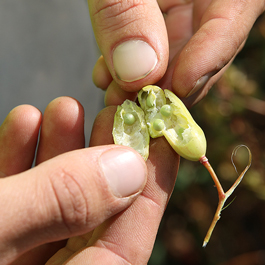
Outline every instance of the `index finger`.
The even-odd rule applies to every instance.
[[[220,78],[222,71],[232,60],[242,47],[256,19],[264,10],[264,1],[243,1],[217,0],[211,2],[201,19],[199,29],[190,40],[183,49],[176,62],[173,73],[172,90],[180,97],[186,97],[191,95],[203,87],[207,91],[212,84],[211,80]],[[196,0],[197,6],[203,1]],[[200,14],[197,18],[201,16]]]

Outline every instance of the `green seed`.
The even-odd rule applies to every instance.
[[[171,106],[167,104],[165,105],[163,105],[160,110],[160,112],[163,116],[168,117],[171,115]]]
[[[177,135],[181,138],[179,139],[183,140],[183,135],[182,135],[185,129],[183,128],[179,128],[177,132]]]
[[[124,123],[127,125],[131,125],[135,123],[135,119],[134,115],[130,113],[126,113],[126,115],[125,113],[123,117],[124,119]]]
[[[163,130],[165,126],[163,120],[159,119],[155,119],[157,120],[154,120],[153,124],[153,128],[157,131],[162,131]]]
[[[152,106],[153,108],[154,104],[156,97],[154,94],[150,93],[147,97],[146,102],[147,107],[151,108]]]

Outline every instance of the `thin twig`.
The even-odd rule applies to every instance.
[[[203,243],[203,247],[207,247],[206,246],[209,241],[215,226],[217,222],[220,218],[221,216],[221,212],[226,201],[233,192],[235,189],[239,184],[243,178],[245,174],[249,168],[251,164],[252,159],[252,155],[250,150],[247,146],[243,145],[240,145],[235,148],[232,154],[231,159],[237,173],[237,170],[234,164],[233,159],[233,158],[236,154],[239,148],[244,147],[248,150],[249,154],[249,160],[247,165],[243,171],[239,176],[230,189],[225,193],[224,192],[218,178],[210,164],[205,156],[200,159],[200,162],[203,164],[210,174],[214,182],[218,192],[219,201],[218,204],[213,220],[207,233]]]

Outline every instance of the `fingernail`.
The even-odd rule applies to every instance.
[[[208,81],[216,72],[217,71],[213,71],[201,77],[196,83],[194,87],[189,93],[186,97],[188,97],[192,95],[201,89]]]
[[[130,40],[123,43],[116,47],[113,54],[113,60],[114,68],[119,79],[128,82],[132,82],[143,78],[149,74],[155,67],[158,61],[156,53],[154,49],[150,45],[145,42],[141,40]]]
[[[127,150],[121,149],[113,149],[108,151],[107,151],[101,155],[101,164],[102,170],[107,180],[111,190],[115,196],[120,197],[127,197],[136,193],[140,191],[143,187],[145,183],[146,179],[146,167],[144,162],[141,157],[133,152]]]

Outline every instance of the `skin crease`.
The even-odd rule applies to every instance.
[[[5,249],[3,242],[9,242],[8,253],[6,258],[1,257],[4,264],[18,264],[22,265],[43,264],[56,252],[49,264],[86,264],[89,260],[91,264],[105,264],[113,259],[113,264],[146,264],[150,256],[159,224],[173,188],[179,164],[179,156],[174,152],[165,139],[161,138],[152,141],[150,147],[150,157],[147,162],[148,172],[148,179],[145,187],[141,194],[128,200],[104,204],[114,208],[105,212],[101,206],[94,208],[98,211],[95,221],[100,223],[94,231],[78,232],[81,226],[77,225],[77,233],[64,230],[62,226],[53,225],[38,217],[41,212],[36,213],[36,209],[44,209],[40,207],[34,207],[35,214],[30,214],[32,225],[24,221],[23,210],[17,218],[1,218],[1,232],[0,249]],[[113,123],[113,118],[117,107],[109,107],[100,112],[95,122],[92,133],[90,145],[95,149],[79,149],[83,143],[83,108],[76,100],[66,97],[62,97],[51,102],[46,109],[42,123],[39,111],[31,106],[19,106],[6,118],[11,121],[0,127],[0,136],[4,135],[3,132],[18,130],[12,141],[6,142],[2,150],[3,154],[8,149],[14,150],[13,157],[17,154],[13,141],[19,148],[26,139],[32,139],[28,151],[28,156],[33,158],[33,149],[35,152],[37,138],[36,129],[42,124],[41,130],[40,145],[38,152],[38,166],[33,169],[9,178],[2,178],[0,188],[14,180],[17,184],[12,186],[12,193],[22,196],[21,192],[25,190],[23,185],[27,186],[27,190],[31,189],[28,183],[31,171],[40,168],[40,172],[51,169],[64,161],[70,160],[71,164],[78,165],[78,161],[82,161],[83,151],[90,150],[101,150],[120,147],[113,144],[111,132]],[[39,196],[44,191],[48,200],[45,204],[53,202],[46,187],[45,178],[34,176],[35,181],[42,181],[41,189],[35,190]],[[32,192],[26,192],[23,200],[15,200],[19,209],[32,206],[22,206],[28,201],[27,196],[33,196]],[[6,198],[5,193],[1,190],[3,204],[0,208],[5,212],[4,207]],[[34,116],[31,126],[26,126],[24,122]],[[6,169],[12,161],[11,153],[5,163]],[[26,156],[21,155],[18,159],[22,166]],[[22,170],[17,166],[16,173],[22,172],[25,168],[21,166]],[[61,239],[65,236],[71,237],[67,242]],[[102,181],[98,181],[98,189],[102,185]],[[37,184],[31,181],[34,190]],[[36,216],[38,225],[34,225]],[[90,158],[91,168],[94,164]],[[5,231],[13,231],[12,235]],[[6,213],[12,214],[9,209]],[[60,155],[65,150],[66,154]],[[16,227],[12,230],[9,226]],[[103,195],[107,195],[105,189]],[[166,175],[168,180],[164,181]],[[21,252],[25,253],[19,257]],[[72,152],[68,150],[77,150]],[[9,192],[6,186],[6,192]],[[52,232],[54,228],[56,232]]]
[[[148,28],[153,31],[152,35],[148,34],[144,36],[149,43],[153,44],[153,38],[158,39],[164,39],[160,46],[155,47],[158,54],[163,54],[159,58],[157,66],[151,74],[140,80],[130,83],[125,83],[116,78],[111,62],[111,52],[116,42],[121,42],[120,37],[114,37],[105,44],[104,41],[110,33],[123,31],[127,32],[127,27],[131,29],[127,38],[137,38],[137,33],[132,26],[135,18],[131,18],[132,22],[129,25],[130,16],[130,12],[125,12],[128,25],[124,25],[122,29],[110,28],[104,32],[94,23],[93,25],[96,37],[104,59],[101,58],[99,63],[95,65],[93,79],[96,85],[105,90],[107,89],[105,100],[106,105],[122,104],[126,97],[131,99],[136,97],[135,91],[138,91],[147,84],[156,84],[162,88],[171,90],[179,97],[183,99],[184,103],[189,107],[195,104],[204,97],[215,82],[219,79],[238,53],[243,47],[249,33],[256,19],[264,10],[264,0],[255,1],[255,5],[251,0],[244,1],[240,0],[233,1],[227,0],[196,0],[190,1],[176,0],[158,0],[158,5],[153,7],[154,1],[135,1],[138,2],[145,2],[146,6],[151,5],[154,10],[163,12],[165,20],[161,21],[159,15],[159,22],[164,24],[157,28],[153,26],[152,22],[142,24],[141,31],[148,31]],[[209,75],[208,81],[195,93],[187,98],[199,79],[205,75]],[[167,43],[164,42],[165,30],[167,34]],[[98,76],[99,68],[104,70]],[[137,22],[143,19],[143,17],[137,18]],[[145,16],[150,17],[148,10]],[[99,86],[103,83],[100,79],[104,81],[104,86]],[[91,14],[93,22],[93,9]],[[169,55],[169,62],[167,55],[167,51]],[[127,93],[121,92],[123,90],[127,91]],[[90,10],[94,7],[90,5]],[[176,27],[176,25],[181,25],[181,27]],[[111,8],[115,9],[115,5]],[[111,93],[107,92],[111,89]],[[163,76],[161,80],[161,73]]]

